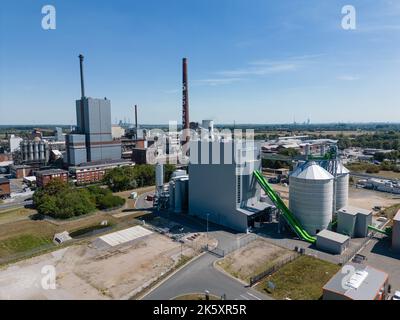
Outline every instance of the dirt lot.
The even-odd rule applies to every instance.
[[[248,282],[252,276],[259,274],[280,261],[285,259],[294,253],[290,251],[271,244],[266,241],[261,239],[258,239],[245,246],[240,249],[235,251],[228,255],[223,259],[217,262],[217,265],[235,277]]]
[[[135,290],[139,290],[155,280],[179,262],[181,255],[181,244],[157,233],[153,233],[145,238],[139,239],[130,244],[106,249],[98,249],[91,243],[76,245],[23,261],[14,264],[0,269],[0,299],[126,299],[135,294]],[[54,266],[57,274],[55,290],[44,290],[41,285],[43,275],[42,268],[47,265]],[[183,245],[182,252],[184,256],[193,256],[196,252],[190,247]]]

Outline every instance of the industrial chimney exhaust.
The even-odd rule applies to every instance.
[[[84,57],[81,53],[79,56],[80,64],[80,70],[81,86],[81,97],[84,98],[85,98],[85,94],[84,81],[83,64]]]
[[[182,124],[183,128],[181,129],[189,129],[189,107],[188,86],[188,81],[187,62],[187,58],[183,58],[183,86],[182,107]]]

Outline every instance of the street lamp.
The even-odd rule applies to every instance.
[[[208,244],[208,221],[209,213],[207,213],[207,227],[206,231],[207,237],[207,246]]]

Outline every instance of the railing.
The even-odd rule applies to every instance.
[[[242,238],[237,241],[236,245],[226,248],[223,249],[218,247],[214,248],[210,248],[208,245],[204,246],[203,250],[220,257],[222,258],[226,255],[236,250],[241,248],[258,239],[258,236],[255,234],[249,234]]]
[[[264,271],[255,276],[251,277],[249,281],[249,285],[252,286],[260,281],[266,277],[273,274],[285,265],[293,261],[299,257],[299,254],[292,254],[292,255],[283,260],[282,260],[270,267]]]

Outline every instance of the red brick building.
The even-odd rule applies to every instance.
[[[64,170],[58,169],[51,169],[49,170],[38,171],[35,173],[36,179],[36,183],[38,187],[44,187],[50,181],[54,179],[59,179],[65,182],[68,182],[68,172]]]
[[[0,178],[0,198],[6,198],[10,196],[11,192],[10,187],[10,183],[8,179],[4,178]]]
[[[86,163],[76,166],[70,167],[69,170],[70,174],[75,177],[77,185],[82,185],[95,183],[101,181],[107,171],[117,167],[131,166],[135,165],[130,161],[120,159],[122,160],[106,160],[94,162]]]

